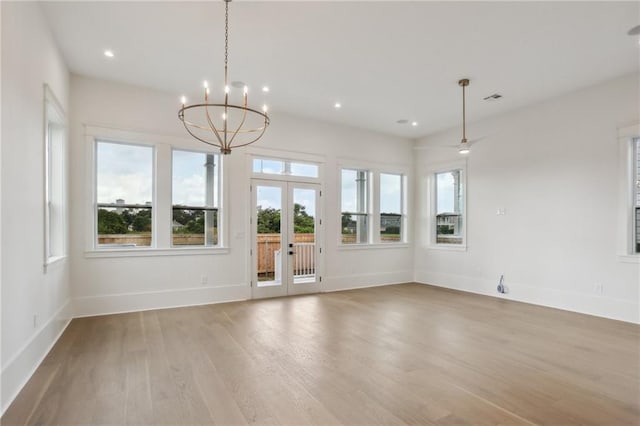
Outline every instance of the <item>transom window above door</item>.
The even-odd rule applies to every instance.
[[[253,158],[252,163],[252,172],[255,174],[274,175],[287,176],[293,176],[307,178],[319,178],[319,165],[317,164],[279,159],[267,158]]]

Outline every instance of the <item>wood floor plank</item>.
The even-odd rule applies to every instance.
[[[416,284],[405,284],[332,293],[74,319],[1,420],[1,425],[36,424],[95,424],[334,425],[408,424],[413,425],[589,424],[640,425],[640,328],[636,325],[530,305]]]

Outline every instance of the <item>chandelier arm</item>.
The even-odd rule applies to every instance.
[[[231,145],[239,132],[240,132],[241,129],[246,120],[247,110],[245,109],[243,109],[243,114],[242,119],[236,130],[231,138],[228,143],[228,146],[232,146]]]
[[[215,126],[210,117],[210,116],[207,103],[204,104],[205,110],[205,114],[206,118],[211,130],[213,131],[220,144],[220,148],[221,147],[225,144],[220,136],[218,129]],[[225,143],[226,141],[226,134],[225,136]]]
[[[255,142],[261,138],[265,132],[267,127],[266,124],[262,129],[262,131],[259,136],[252,140],[252,141],[237,145],[232,148],[237,148],[249,145]]]
[[[198,129],[207,131],[211,130],[209,126],[205,127],[206,126],[202,126],[196,123],[191,122],[186,120],[184,120],[183,123],[186,123],[184,124],[194,128],[198,128]]]
[[[191,136],[200,141],[204,143],[221,149],[222,147],[219,145],[215,143],[210,142],[201,138],[193,133],[189,128],[185,122],[183,121],[184,126],[187,131]]]
[[[190,121],[186,120],[180,120],[187,125],[188,125],[192,127],[207,131],[211,130],[210,126],[206,127]],[[240,130],[237,132],[243,134],[246,133],[254,133],[259,132],[263,130],[264,126],[253,129],[244,130]]]

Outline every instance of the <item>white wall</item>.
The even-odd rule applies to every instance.
[[[617,129],[639,121],[639,75],[629,75],[495,118],[472,124],[468,129],[468,138],[488,136],[474,147],[468,157],[468,249],[464,251],[430,250],[426,224],[428,220],[427,180],[433,165],[461,157],[455,149],[433,148],[442,144],[454,144],[460,140],[460,129],[454,129],[416,142],[417,222],[415,256],[415,279],[420,282],[497,296],[496,287],[502,273],[510,290],[507,298],[639,323],[640,264],[618,258],[620,249],[617,239],[621,214],[618,188],[621,175]],[[602,294],[595,291],[596,282],[604,285]],[[506,208],[506,215],[496,216],[497,208]]]
[[[325,179],[324,183],[325,265],[322,287],[324,291],[371,285],[411,281],[413,277],[413,252],[411,247],[361,250],[340,250],[337,245],[339,226],[338,160],[347,159],[393,166],[412,167],[412,143],[406,140],[357,129],[274,113],[267,133],[254,147],[238,149],[224,159],[228,173],[229,254],[120,258],[95,258],[86,256],[89,213],[87,209],[91,204],[90,182],[87,178],[87,144],[84,125],[93,125],[158,135],[175,139],[176,147],[191,143],[177,118],[178,99],[177,95],[72,75],[71,84],[71,141],[70,198],[72,202],[70,218],[73,228],[71,236],[72,280],[76,314],[84,315],[249,298],[249,180],[246,155],[254,149],[281,150],[319,156],[324,159]],[[200,275],[208,276],[208,286],[200,286]]]
[[[44,130],[43,83],[48,84],[68,112],[68,70],[53,40],[38,4],[34,2],[1,2],[2,60],[2,125],[1,192],[2,202],[1,225],[2,266],[1,275],[1,345],[1,406],[2,413],[30,376],[70,319],[69,261],[63,260],[44,270]]]

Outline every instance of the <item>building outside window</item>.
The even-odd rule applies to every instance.
[[[342,169],[341,174],[341,244],[365,244],[369,242],[370,207],[369,204],[369,180],[370,172],[366,170]]]
[[[177,150],[173,150],[172,167],[172,246],[217,246],[219,242],[219,210],[220,188],[220,160],[218,154]]]

